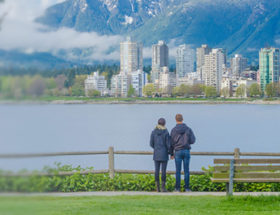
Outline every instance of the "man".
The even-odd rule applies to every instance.
[[[171,159],[174,159],[174,151],[175,153],[176,177],[176,183],[175,190],[176,192],[180,192],[181,175],[181,171],[182,163],[183,161],[184,169],[185,192],[190,192],[189,181],[190,176],[189,174],[190,154],[191,144],[194,144],[196,139],[191,128],[190,128],[185,124],[183,122],[183,117],[181,114],[177,114],[175,118],[176,120],[177,125],[172,129],[171,134]]]
[[[160,165],[162,169],[162,192],[167,192],[166,187],[166,175],[167,163],[169,158],[170,146],[170,138],[169,133],[165,126],[166,122],[165,119],[161,118],[158,120],[158,124],[151,134],[150,142],[150,146],[154,149],[154,155],[153,157],[155,165],[155,179],[157,192],[160,192],[159,174],[160,170]]]

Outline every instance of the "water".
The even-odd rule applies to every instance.
[[[152,150],[149,146],[149,138],[158,118],[165,116],[169,132],[175,124],[174,116],[178,113],[183,113],[186,122],[193,130],[197,138],[197,142],[193,147],[193,151],[204,151],[231,152],[238,146],[242,152],[280,152],[279,138],[280,118],[280,106],[258,105],[179,105],[174,105],[0,105],[0,142],[1,154],[8,153],[40,153],[53,152],[107,150],[109,146],[114,146],[115,150]],[[46,165],[53,166],[55,161],[64,164],[80,165],[83,167],[92,166],[96,169],[108,169],[108,160],[106,155],[98,155],[96,156],[70,156],[64,157],[0,160],[0,169],[18,170],[23,168],[32,170],[41,168]],[[115,164],[117,169],[135,169],[148,170],[153,169],[152,156],[118,155]],[[191,162],[191,170],[200,170],[202,166],[207,166],[212,164],[213,157],[193,156]],[[168,164],[168,170],[174,170],[174,160]]]

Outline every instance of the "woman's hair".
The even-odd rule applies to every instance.
[[[158,120],[158,124],[164,126],[165,126],[166,122],[167,121],[163,118],[161,118]]]
[[[183,121],[183,117],[182,114],[177,114],[175,118],[177,122],[182,122]]]

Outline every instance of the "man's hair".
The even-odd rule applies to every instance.
[[[175,118],[177,122],[183,122],[183,118],[182,114],[177,114]]]
[[[166,122],[167,121],[163,118],[161,118],[158,120],[158,124],[162,126],[165,126]]]

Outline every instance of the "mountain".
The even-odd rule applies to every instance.
[[[96,32],[102,35],[114,35],[118,34],[127,35],[131,35],[135,38],[144,42],[144,45],[149,46],[158,40],[163,39],[169,42],[172,41],[177,45],[183,43],[192,44],[195,48],[205,43],[213,47],[222,47],[227,49],[229,54],[241,53],[250,58],[256,58],[261,47],[268,46],[279,46],[280,42],[280,7],[279,0],[173,0],[68,0],[64,2],[48,8],[43,16],[38,18],[37,21],[54,28],[69,27],[81,32]]]
[[[29,54],[20,52],[18,51],[9,51],[1,50],[0,48],[0,68],[17,68],[15,67],[22,68],[38,68],[43,70],[47,69],[60,68],[68,68],[77,65],[72,62],[64,60],[49,53],[39,53],[37,52]]]
[[[131,0],[68,0],[64,2],[53,6],[47,9],[45,15],[37,19],[38,22],[57,28],[62,27],[68,27],[73,28],[78,31],[94,31],[103,34],[122,34],[133,30],[145,24],[146,21],[160,14],[164,14],[165,10],[172,4],[177,4],[183,2],[183,0]]]

